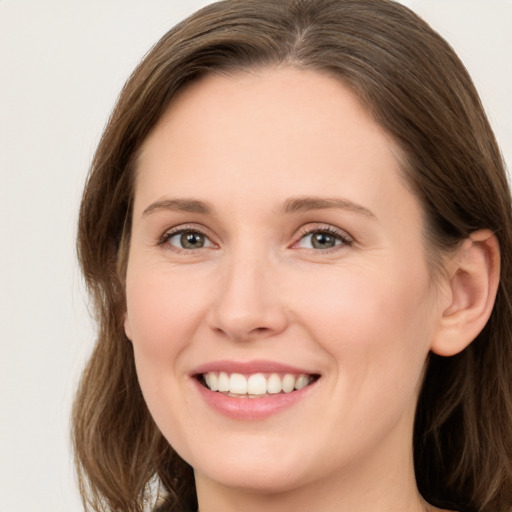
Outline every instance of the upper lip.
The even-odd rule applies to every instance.
[[[266,360],[238,361],[228,360],[218,360],[202,364],[192,370],[191,376],[212,372],[220,372],[245,374],[266,373],[278,373],[317,375],[318,373],[307,369],[289,365],[274,361]]]

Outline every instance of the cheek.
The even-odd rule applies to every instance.
[[[149,264],[136,268],[128,269],[126,289],[127,307],[126,327],[133,346],[136,370],[140,386],[146,402],[156,423],[162,431],[176,436],[173,423],[167,420],[168,411],[183,407],[182,396],[179,392],[181,383],[178,374],[180,358],[187,345],[193,325],[190,320],[193,301],[189,288],[184,288],[189,293],[177,293],[181,283],[172,280],[165,270],[160,271]]]
[[[163,357],[167,359],[181,350],[183,346],[190,338],[197,324],[197,319],[201,310],[200,305],[204,300],[200,295],[205,291],[197,285],[200,280],[191,280],[187,278],[186,274],[174,273],[165,268],[160,269],[141,265],[142,270],[127,275],[127,319],[126,324],[130,332],[136,355],[159,358]]]
[[[311,275],[305,285],[309,292],[295,295],[304,297],[304,301],[296,307],[303,312],[301,316],[325,351],[329,353],[333,362],[338,366],[341,378],[350,376],[351,386],[379,380],[379,386],[393,386],[396,380],[414,383],[419,377],[429,349],[429,343],[434,325],[434,319],[430,305],[429,277],[426,269],[408,264],[408,268],[401,265],[387,268],[383,265],[367,266],[360,268],[353,267],[332,279],[320,280]],[[324,283],[315,287],[315,281]]]
[[[196,327],[195,320],[197,313],[197,294],[192,286],[186,286],[187,281],[169,273],[168,269],[149,264],[141,264],[137,267],[128,269],[126,289],[127,303],[126,329],[133,346],[137,375],[142,392],[152,416],[161,431],[170,438],[180,441],[182,437],[181,431],[169,415],[169,411],[184,411],[187,406],[180,391],[183,384],[183,374],[179,370],[182,354],[188,345]]]

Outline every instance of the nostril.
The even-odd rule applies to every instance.
[[[235,300],[236,297],[229,297],[228,297],[211,308],[208,319],[209,326],[218,334],[237,340],[246,340],[269,336],[280,333],[287,327],[288,320],[283,307],[279,304],[255,303],[249,303],[248,300]]]

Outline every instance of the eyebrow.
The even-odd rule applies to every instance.
[[[336,197],[300,196],[302,197],[291,197],[284,202],[280,209],[280,213],[285,214],[299,213],[308,211],[334,208],[341,209],[363,214],[371,218],[375,218],[375,215],[367,208],[347,199]],[[166,199],[154,202],[145,208],[141,216],[143,216],[160,211],[171,211],[204,214],[214,214],[213,208],[206,203],[198,200],[188,199]]]
[[[332,197],[300,196],[302,197],[293,197],[286,200],[283,204],[281,211],[282,213],[287,214],[302,212],[306,212],[312,210],[316,210],[336,208],[351,211],[356,213],[360,213],[371,218],[376,218],[375,214],[367,208],[354,202],[344,198]]]
[[[167,199],[158,201],[152,203],[144,209],[142,216],[148,215],[148,214],[160,211],[171,211],[205,214],[213,214],[213,209],[208,204],[201,201],[189,199]]]

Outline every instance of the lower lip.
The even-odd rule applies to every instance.
[[[318,381],[316,381],[301,389],[288,393],[283,393],[257,398],[238,398],[228,396],[220,392],[212,391],[202,385],[197,379],[193,379],[198,390],[201,396],[208,405],[217,412],[227,417],[239,420],[260,420],[281,412],[291,407],[308,396]]]

